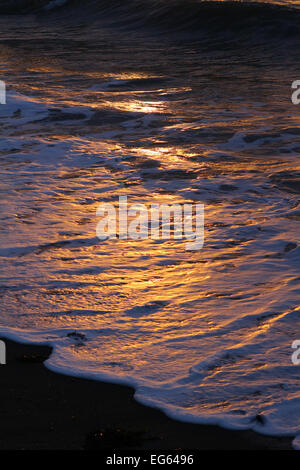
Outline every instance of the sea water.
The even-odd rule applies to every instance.
[[[0,77],[6,84],[6,104],[0,106],[1,216],[0,234],[1,280],[1,336],[54,346],[46,365],[55,372],[134,385],[136,400],[160,408],[173,418],[239,429],[253,429],[265,434],[294,435],[300,434],[300,368],[292,362],[292,343],[300,338],[299,276],[299,191],[300,107],[291,102],[291,83],[300,78],[299,57],[300,15],[295,1],[284,5],[172,0],[133,0],[126,2],[75,2],[14,2],[2,6],[0,22]],[[186,251],[183,240],[99,240],[96,235],[98,204],[116,204],[122,195],[132,204],[205,204],[205,241],[202,250]]]

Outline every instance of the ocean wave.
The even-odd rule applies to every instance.
[[[230,1],[163,0],[114,0],[15,0],[2,3],[0,13],[25,13],[32,12],[46,15],[50,18],[59,15],[69,20],[90,21],[104,21],[117,26],[132,29],[150,27],[187,32],[200,32],[207,29],[211,32],[225,31],[248,37],[258,33],[289,37],[298,35],[300,30],[300,10],[291,3],[286,4]]]

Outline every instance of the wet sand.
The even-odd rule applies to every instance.
[[[107,451],[110,447],[115,450],[132,448],[140,450],[172,449],[227,450],[280,450],[291,449],[291,439],[264,436],[250,431],[232,431],[213,426],[207,426],[177,422],[165,416],[162,412],[139,404],[133,398],[134,391],[129,387],[69,377],[51,372],[42,364],[51,352],[51,348],[32,345],[24,345],[5,340],[7,351],[7,364],[0,366],[1,381],[0,396],[1,409],[0,430],[0,450],[14,449],[43,450],[78,450],[97,446],[100,450],[104,443]],[[106,436],[106,440],[100,442],[101,431]],[[98,435],[94,439],[94,431]]]

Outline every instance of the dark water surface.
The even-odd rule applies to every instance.
[[[136,398],[159,407],[180,418],[282,434],[297,434],[300,430],[299,369],[291,362],[292,342],[299,337],[299,192],[300,108],[291,103],[291,83],[299,78],[300,15],[295,5],[246,4],[144,0],[127,2],[70,2],[61,8],[41,9],[45,2],[18,3],[24,14],[0,17],[1,76],[8,86],[7,104],[0,106],[1,209],[1,331],[9,336],[56,345],[48,367],[71,374],[130,383],[137,388]],[[183,241],[131,240],[99,241],[96,237],[96,209],[101,202],[117,202],[119,195],[127,195],[130,203],[205,203],[205,245],[201,251],[187,252]],[[255,420],[259,413],[266,419]]]

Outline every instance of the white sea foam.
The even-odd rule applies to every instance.
[[[46,365],[49,369],[70,375],[133,385],[136,389],[135,398],[143,403],[163,409],[168,415],[186,421],[216,424],[235,429],[253,429],[261,433],[300,436],[299,368],[291,362],[291,342],[296,339],[300,319],[298,286],[300,253],[297,243],[297,195],[291,192],[284,192],[273,176],[295,167],[294,155],[269,161],[253,161],[249,173],[239,153],[258,150],[266,144],[264,137],[254,144],[245,141],[246,131],[239,130],[225,142],[211,144],[216,129],[212,128],[209,140],[199,145],[209,160],[198,160],[179,146],[138,147],[139,141],[127,148],[122,142],[133,134],[146,141],[151,130],[147,116],[89,128],[86,120],[94,114],[89,105],[63,107],[62,112],[76,113],[83,112],[85,116],[72,135],[72,121],[48,119],[51,112],[42,99],[27,97],[11,90],[6,108],[0,107],[2,177],[4,188],[0,256],[3,269],[0,279],[0,290],[2,297],[1,335],[14,340],[52,345],[54,350]],[[200,253],[187,253],[180,241],[108,241],[100,244],[95,233],[98,200],[113,201],[121,194],[127,194],[129,186],[131,200],[146,203],[161,202],[167,192],[166,202],[182,202],[194,195],[196,199],[206,202],[207,231],[205,249]],[[194,133],[213,126],[209,117],[201,125],[164,123],[161,130],[171,141],[178,133],[189,142]],[[235,170],[225,175],[206,163],[221,160],[226,147],[226,158],[232,159]],[[278,147],[278,138],[267,142]],[[295,437],[294,446],[299,449],[299,437]],[[258,125],[256,133],[267,132]],[[196,169],[200,174],[189,177]]]

